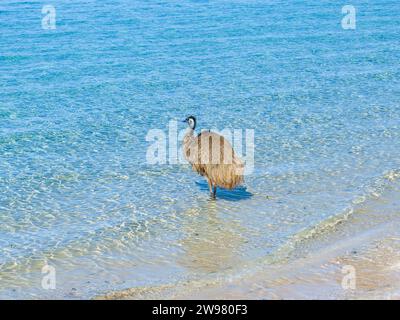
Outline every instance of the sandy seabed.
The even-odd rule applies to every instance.
[[[287,258],[273,263],[258,263],[257,267],[244,267],[245,272],[238,276],[221,278],[210,281],[192,281],[171,285],[152,287],[136,288],[115,292],[99,297],[99,299],[400,299],[400,185],[396,185],[378,197],[364,203],[356,208],[354,213],[347,218],[324,229],[322,233],[315,232],[309,237],[302,240]]]

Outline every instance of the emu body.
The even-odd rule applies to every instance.
[[[214,199],[216,196],[216,186],[228,189],[232,189],[244,182],[243,174],[244,170],[244,165],[240,158],[235,153],[229,141],[219,134],[212,132],[202,132],[198,135],[195,135],[194,130],[196,126],[196,119],[191,116],[184,121],[188,123],[189,127],[183,141],[183,152],[186,159],[192,166],[193,170],[207,179],[210,192]]]

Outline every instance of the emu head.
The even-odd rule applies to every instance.
[[[194,116],[190,116],[186,118],[183,122],[186,122],[191,129],[194,130],[196,126],[196,118]]]

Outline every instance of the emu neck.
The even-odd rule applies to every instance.
[[[187,147],[191,144],[190,143],[194,140],[194,130],[192,128],[188,128],[184,137],[183,142],[184,146]]]
[[[192,139],[194,135],[194,129],[190,128],[188,128],[184,137],[184,141],[186,139]]]

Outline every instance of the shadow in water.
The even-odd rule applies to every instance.
[[[246,190],[248,189],[244,186],[239,186],[234,189],[230,190],[219,188],[217,188],[217,199],[221,199],[229,201],[237,201],[249,199],[254,195]],[[208,185],[206,181],[202,181],[200,182],[195,182],[200,188],[200,190],[205,191],[209,193],[209,189]]]

